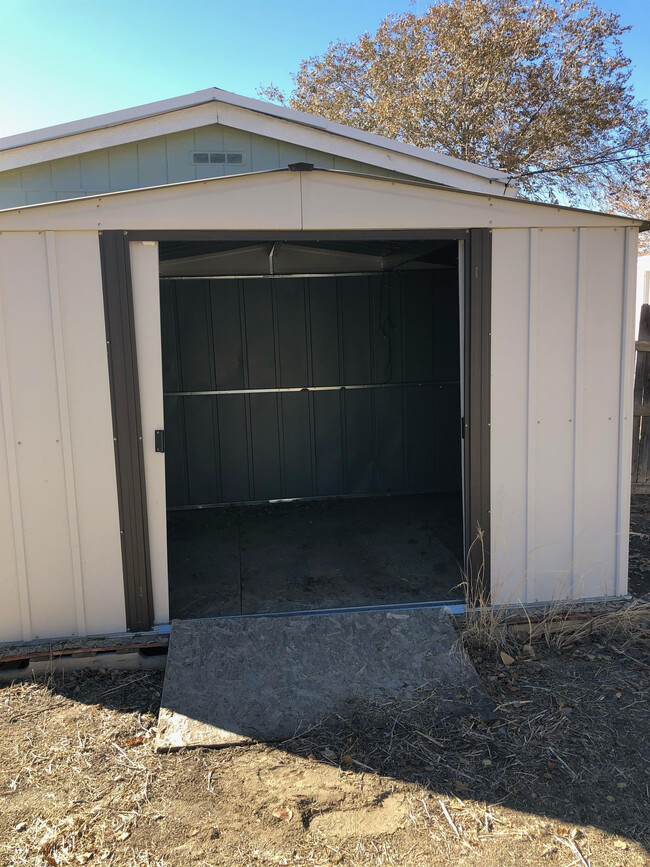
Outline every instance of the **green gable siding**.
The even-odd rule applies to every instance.
[[[55,160],[35,166],[0,173],[0,209],[115,191],[126,190],[220,176],[284,168],[290,163],[304,161],[319,167],[395,178],[406,177],[398,173],[236,129],[216,124]],[[201,150],[243,152],[243,165],[218,164],[196,165],[192,162],[192,152]]]

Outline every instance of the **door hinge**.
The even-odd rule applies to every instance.
[[[159,453],[165,453],[165,430],[155,430],[155,451]]]

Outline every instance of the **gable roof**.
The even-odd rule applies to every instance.
[[[7,171],[104,148],[217,123],[317,150],[324,151],[417,178],[460,188],[512,196],[517,192],[508,185],[508,176],[503,172],[471,163],[434,151],[420,148],[286,107],[232,93],[215,87],[191,94],[7,137],[0,139],[0,172]]]
[[[490,228],[600,228],[638,227],[642,230],[649,226],[632,218],[445,187],[419,181],[401,180],[330,170],[296,171],[284,169],[183,182],[0,210],[0,231],[95,230],[122,230],[128,232],[164,232],[176,236],[184,232],[242,232],[263,237],[282,232],[375,231],[383,232],[411,230]]]

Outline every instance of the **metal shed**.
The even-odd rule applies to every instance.
[[[235,173],[125,190],[0,210],[0,641],[164,629],[170,621],[169,516],[192,507],[204,522],[226,504],[264,504],[265,531],[255,530],[244,548],[254,571],[274,558],[273,537],[283,525],[297,546],[332,535],[321,555],[335,573],[358,503],[379,503],[363,519],[369,547],[381,548],[390,503],[406,503],[405,497],[438,497],[459,541],[444,544],[462,567],[479,528],[484,537],[486,574],[493,602],[616,597],[627,591],[637,220],[517,200],[501,176],[440,157],[433,170],[431,155],[388,143],[314,120],[320,154],[346,147],[365,148],[362,157],[398,167],[337,169],[302,160],[288,167]],[[264,126],[264,134],[288,137],[270,122],[305,137],[304,115],[230,100],[231,124]],[[425,500],[418,499],[401,543],[417,545],[425,576],[435,573],[423,540],[445,536],[421,518]],[[124,136],[133,117],[64,131],[79,154],[79,136],[96,136],[89,149],[124,146],[100,135]],[[425,584],[416,595],[346,596],[340,605],[440,604],[446,600]],[[9,159],[24,159],[68,160],[61,144],[44,135],[43,142],[9,142]],[[196,112],[185,104],[156,115],[155,130],[134,129],[132,139],[166,134],[180,111]],[[383,555],[400,581],[418,570],[388,549]],[[225,583],[232,551],[223,541],[211,577]],[[343,503],[335,530],[326,531],[323,502]],[[227,521],[211,525],[210,538],[232,539]],[[290,501],[311,505],[291,528]],[[286,583],[295,572],[288,560],[278,565]],[[365,572],[351,572],[346,588],[363,583]],[[404,170],[420,159],[420,178]]]

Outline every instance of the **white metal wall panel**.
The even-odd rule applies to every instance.
[[[12,410],[21,515],[22,519],[31,624],[34,638],[76,634],[78,630],[68,523],[61,428],[45,236],[39,232],[0,235],[0,274],[8,374],[8,398]]]
[[[573,228],[576,224],[593,227],[625,227],[626,218],[587,212],[500,197],[489,197],[413,183],[334,172],[292,172],[286,171],[223,177],[80,199],[0,212],[0,231],[79,230],[264,230],[373,230],[487,228],[526,228],[533,224],[541,228]]]
[[[87,634],[125,630],[120,541],[99,252],[97,233],[45,233],[5,233],[0,236],[0,403],[2,426],[0,443],[0,575],[3,603],[0,619],[0,641]]]
[[[60,301],[67,401],[60,392],[63,414],[66,401],[69,422],[71,493],[76,502],[77,529],[71,528],[71,540],[78,539],[84,608],[85,630],[87,634],[122,631],[126,628],[115,466],[99,246],[97,233],[53,233]]]
[[[545,601],[565,597],[586,598],[625,594],[627,587],[626,543],[629,492],[628,441],[632,435],[629,407],[620,416],[631,389],[628,345],[632,339],[633,288],[626,278],[626,256],[633,257],[623,229],[534,229],[524,230],[496,230],[493,234],[491,439],[492,531],[491,563],[494,601]]]
[[[154,617],[155,624],[167,623],[169,619],[169,602],[167,564],[167,531],[165,469],[165,455],[155,451],[154,430],[164,428],[159,269],[157,242],[130,243],[134,313],[137,350],[146,488]]]
[[[493,232],[493,250],[491,352],[491,478],[490,482],[491,498],[490,533],[492,550],[491,567],[492,596],[496,602],[526,598],[526,574],[527,454],[528,358],[530,233],[527,229]]]
[[[451,189],[433,188],[398,181],[382,180],[325,172],[301,173],[303,228],[308,230],[345,229],[472,228],[524,228],[530,225],[573,228],[578,220],[583,225],[616,225],[616,218],[585,212],[579,214],[569,209],[514,200],[498,196],[474,196]]]
[[[14,509],[19,505],[12,503],[9,465],[8,439],[5,435],[6,420],[3,412],[4,392],[4,381],[0,373],[0,597],[2,601],[0,608],[0,640],[10,641],[23,639],[23,629],[19,583],[19,578],[14,530],[21,532],[20,519],[16,528],[14,520]],[[1,327],[0,330],[0,342],[4,339]],[[3,359],[0,355],[0,366]]]
[[[582,266],[585,270],[584,288],[585,292],[582,379],[582,429],[577,451],[579,467],[576,477],[577,512],[576,563],[587,592],[581,595],[613,595],[616,591],[616,544],[619,531],[627,534],[629,527],[617,527],[619,435],[619,410],[621,395],[621,338],[623,326],[625,255],[625,232],[621,230],[592,230],[583,230]],[[632,469],[628,466],[626,470],[628,479]],[[627,427],[631,439],[631,423]]]
[[[110,194],[99,197],[42,205],[38,212],[35,208],[9,212],[0,210],[0,231],[9,229],[23,231],[49,229],[55,230],[114,229],[120,230],[137,228],[174,230],[199,229],[227,229],[266,230],[301,229],[301,173],[278,172],[193,182],[138,191],[132,194]],[[220,184],[216,191],[214,184]]]
[[[544,600],[571,595],[573,550],[571,529],[573,516],[573,482],[576,296],[578,265],[577,230],[535,230],[531,254],[529,355],[536,354],[529,370],[529,455],[528,506],[532,526],[527,538],[528,555],[527,596],[529,600]]]

